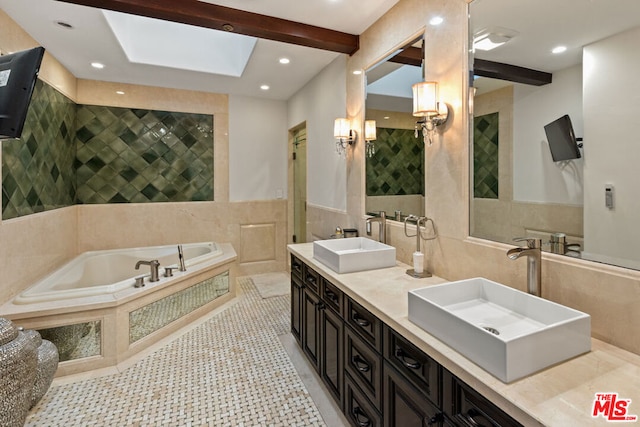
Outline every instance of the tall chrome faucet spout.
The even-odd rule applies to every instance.
[[[541,239],[527,238],[519,238],[514,241],[527,241],[527,247],[519,247],[508,250],[507,255],[509,259],[515,260],[523,256],[527,257],[527,291],[531,294],[540,297],[541,293]]]
[[[378,222],[379,226],[379,241],[386,244],[386,215],[385,211],[380,211],[378,217],[371,217],[366,219],[366,232],[369,237],[372,233],[371,226],[371,222]]]

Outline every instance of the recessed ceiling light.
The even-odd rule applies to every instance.
[[[270,86],[265,84],[261,85],[260,88],[261,90],[265,90],[265,91],[270,89]]]
[[[104,64],[97,62],[92,62],[91,65],[94,68],[98,69],[102,69],[106,66]]]
[[[56,21],[55,23],[59,26],[66,29],[73,29],[74,27],[70,24],[66,22],[62,21]]]
[[[385,116],[382,118],[386,120],[390,119],[390,116]]]
[[[558,46],[552,49],[552,53],[557,54],[559,54],[564,52],[568,49],[567,48],[566,46]]]
[[[285,57],[281,58],[279,60],[280,65],[281,64],[288,64],[290,63],[290,59]]]
[[[117,93],[116,94],[120,95],[124,95],[126,93],[123,91],[119,90],[115,92]]]
[[[440,16],[436,16],[432,18],[431,18],[429,22],[429,24],[433,26],[437,26],[443,23],[444,21],[444,19]]]
[[[354,75],[360,75],[362,74],[362,70],[355,70],[351,73]]]

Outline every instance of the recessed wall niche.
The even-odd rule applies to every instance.
[[[2,218],[8,219],[77,204],[213,201],[213,115],[85,105],[77,105],[43,81],[37,81],[21,140],[13,139],[2,142]]]

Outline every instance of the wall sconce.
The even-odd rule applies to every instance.
[[[334,137],[336,140],[336,150],[339,155],[345,155],[346,149],[349,145],[353,145],[356,141],[357,135],[356,131],[351,129],[351,125],[349,120],[345,118],[336,118],[334,125]]]
[[[372,157],[375,153],[375,144],[373,141],[377,140],[376,131],[376,120],[365,120],[365,139],[366,143],[365,150],[367,157]]]
[[[420,125],[425,143],[428,139],[430,146],[432,143],[432,135],[435,131],[437,126],[445,125],[449,116],[449,110],[447,105],[443,102],[439,102],[438,91],[438,83],[434,81],[426,81],[417,83],[412,86],[413,94],[413,115],[416,117],[422,117],[423,119],[416,122],[415,131],[415,137],[418,138],[418,125]]]

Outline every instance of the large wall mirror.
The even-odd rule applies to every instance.
[[[373,149],[365,150],[366,178],[366,213],[374,216],[384,210],[388,219],[403,221],[407,215],[423,216],[425,208],[424,147],[422,135],[415,137],[416,118],[412,114],[412,85],[423,80],[422,61],[423,63],[422,36],[402,47],[390,57],[368,69],[366,73],[366,120],[376,120],[376,139],[372,141]]]
[[[636,0],[474,0],[470,6],[470,39],[474,46],[474,88],[472,144],[471,236],[513,244],[513,238],[525,236],[542,238],[543,250],[640,270],[640,180],[636,171],[640,169],[640,139],[637,135],[640,122],[640,82],[636,75],[640,62],[640,3]],[[556,144],[555,138],[545,132],[545,127],[565,115],[569,117],[575,137],[584,139],[575,158],[555,161],[550,151]],[[570,136],[569,144],[578,144]]]

